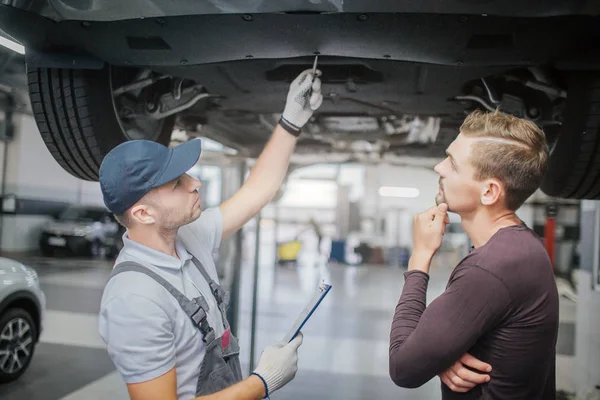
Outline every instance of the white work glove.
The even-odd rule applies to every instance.
[[[321,92],[321,81],[319,77],[322,71],[317,70],[315,77],[312,69],[307,69],[300,74],[290,85],[285,108],[282,115],[283,120],[299,131],[308,121],[312,116],[314,111],[321,106],[323,99]]]
[[[284,386],[294,378],[298,368],[297,366],[298,360],[297,351],[303,340],[303,333],[300,333],[288,344],[279,343],[268,347],[262,353],[257,366],[253,373],[259,375],[262,379],[266,386],[266,397],[268,397],[274,392]]]

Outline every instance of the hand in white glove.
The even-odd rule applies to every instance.
[[[264,349],[254,373],[260,376],[263,380],[266,386],[266,397],[285,385],[294,378],[298,368],[297,366],[298,360],[297,351],[303,340],[303,336],[300,332],[290,343],[286,344],[281,343],[270,346]]]
[[[312,69],[307,69],[300,74],[290,85],[285,108],[283,112],[282,117],[286,123],[299,131],[308,121],[312,116],[314,111],[321,106],[323,99],[321,92],[321,81],[319,77],[322,71],[317,70],[315,77]]]

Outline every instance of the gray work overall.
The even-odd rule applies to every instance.
[[[146,267],[137,263],[128,261],[117,264],[109,276],[109,280],[120,273],[131,271],[142,273],[152,278],[166,289],[178,302],[187,315],[192,319],[193,325],[199,329],[206,345],[206,354],[201,364],[197,383],[196,396],[212,394],[243,380],[239,358],[239,348],[238,339],[231,332],[226,316],[226,311],[228,304],[228,293],[212,279],[198,260],[193,256],[193,262],[209,285],[216,300],[222,316],[225,332],[221,337],[216,337],[215,330],[208,324],[207,315],[210,306],[202,295],[190,300],[162,277]]]

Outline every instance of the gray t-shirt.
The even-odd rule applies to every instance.
[[[200,331],[194,326],[177,301],[158,283],[146,275],[135,272],[124,272],[114,277],[107,283],[102,297],[99,321],[99,332],[106,344],[109,356],[127,383],[137,383],[155,379],[175,367],[177,378],[177,397],[182,400],[194,398],[200,366],[206,351]],[[115,263],[133,260],[155,271],[190,299],[202,294],[209,303],[208,320],[218,337],[224,333],[223,321],[214,297],[207,283],[191,260],[191,253],[201,262],[211,277],[218,283],[215,262],[222,235],[222,216],[218,207],[204,210],[199,219],[179,229],[176,242],[176,249],[179,259],[149,248],[131,240],[124,234],[124,246]]]

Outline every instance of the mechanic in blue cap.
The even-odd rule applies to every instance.
[[[201,211],[198,190],[201,182],[185,173],[198,162],[201,150],[200,139],[193,140],[170,149],[156,142],[140,140],[125,142],[115,148],[104,158],[100,170],[100,184],[106,206],[128,230],[123,236],[124,246],[103,292],[99,322],[99,330],[113,362],[125,380],[130,397],[134,400],[200,399],[234,399],[241,400],[266,398],[294,378],[297,370],[297,351],[303,340],[301,334],[288,344],[280,343],[265,348],[252,374],[244,380],[240,368],[238,339],[232,335],[226,317],[227,295],[218,282],[215,260],[221,240],[230,236],[260,211],[275,195],[283,180],[300,131],[322,102],[320,72],[311,69],[301,73],[290,86],[284,111],[278,124],[246,181],[237,193],[218,207]]]

